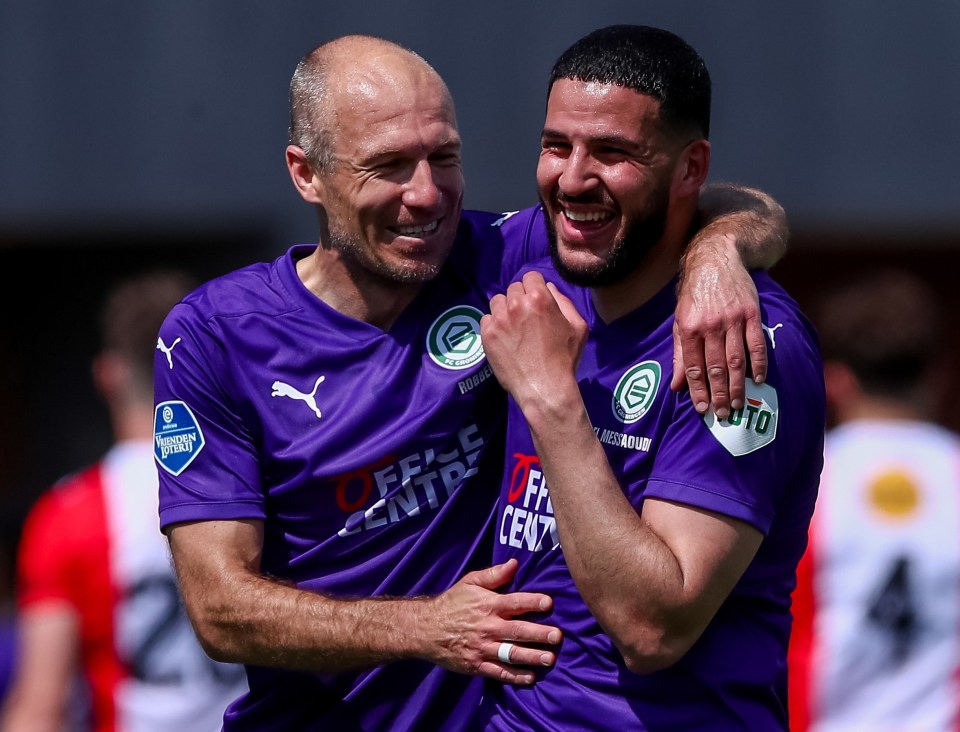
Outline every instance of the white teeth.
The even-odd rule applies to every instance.
[[[569,220],[580,222],[589,222],[598,221],[603,219],[610,218],[612,214],[605,212],[601,212],[579,213],[568,210],[564,210],[564,214]]]
[[[403,236],[416,236],[432,232],[437,228],[440,221],[436,220],[428,224],[422,225],[397,227],[396,232]]]

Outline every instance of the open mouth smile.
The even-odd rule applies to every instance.
[[[439,219],[429,223],[403,226],[391,227],[390,230],[400,236],[421,237],[434,231],[438,228],[440,221]]]
[[[588,212],[590,213],[577,212],[564,208],[563,213],[568,220],[579,223],[597,222],[609,219],[613,217],[612,212]]]

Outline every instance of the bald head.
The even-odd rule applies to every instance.
[[[295,69],[290,86],[290,143],[301,148],[319,173],[327,174],[332,171],[334,160],[334,143],[338,129],[340,113],[344,106],[353,104],[389,90],[399,95],[422,84],[436,85],[449,103],[452,113],[453,103],[447,88],[439,74],[419,55],[393,42],[372,36],[352,35],[341,37],[317,47],[302,58]]]

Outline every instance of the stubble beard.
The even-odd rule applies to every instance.
[[[329,233],[330,246],[338,252],[351,270],[364,272],[384,282],[400,285],[424,284],[435,279],[441,270],[444,262],[430,262],[410,260],[402,262],[390,262],[371,256],[358,237],[331,229]]]

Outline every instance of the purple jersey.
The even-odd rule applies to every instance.
[[[438,278],[426,285],[388,332],[340,314],[307,291],[296,274],[296,261],[312,252],[314,246],[295,247],[272,263],[253,265],[206,284],[171,311],[159,334],[156,358],[155,454],[160,468],[160,516],[163,527],[182,521],[256,519],[264,521],[263,572],[308,590],[342,597],[438,594],[470,570],[490,564],[490,526],[496,503],[496,484],[501,471],[505,398],[487,366],[479,336],[479,320],[490,299],[536,249],[527,251],[537,236],[497,215],[465,212],[452,253]],[[358,673],[314,674],[248,666],[250,692],[232,705],[225,718],[225,730],[460,729],[476,708],[479,682],[423,662],[405,661]]]
[[[645,497],[667,499],[735,517],[756,527],[765,537],[758,554],[695,646],[673,667],[646,675],[632,674],[577,592],[561,551],[548,489],[523,413],[510,401],[505,468],[495,534],[495,562],[517,557],[521,565],[510,590],[545,592],[554,598],[554,610],[544,618],[565,632],[557,663],[529,689],[487,684],[483,715],[492,715],[487,729],[526,730],[786,730],[786,652],[791,623],[790,602],[797,563],[804,550],[822,463],[824,396],[821,362],[814,330],[792,300],[764,272],[756,275],[770,364],[766,385],[747,384],[747,405],[723,422],[696,414],[688,394],[671,391],[674,282],[640,308],[608,325],[597,317],[588,291],[563,282],[547,262],[536,267],[571,298],[590,326],[590,336],[577,374],[591,422],[628,499],[639,510]]]

